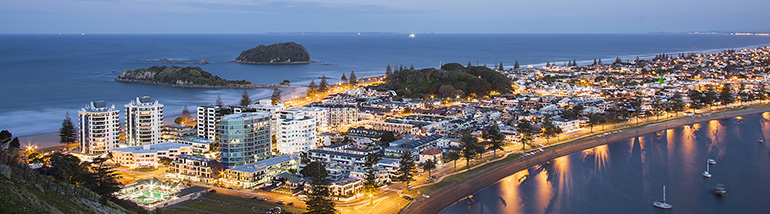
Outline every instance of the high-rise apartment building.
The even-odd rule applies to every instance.
[[[152,101],[151,97],[147,96],[141,96],[143,97],[138,97],[125,106],[126,118],[125,116],[126,128],[126,144],[129,146],[137,146],[161,143],[163,139],[161,139],[163,124],[163,105],[156,100]]]
[[[212,140],[217,140],[216,136],[217,134],[216,130],[220,121],[223,116],[231,114],[235,114],[245,112],[251,112],[255,111],[255,110],[242,107],[238,106],[221,106],[214,105],[210,106],[198,106],[197,111],[197,137],[204,138]]]
[[[229,167],[237,166],[254,162],[271,156],[272,145],[270,126],[271,114],[266,112],[256,112],[254,113],[239,113],[227,115],[222,117],[216,130],[216,137],[220,150],[220,161]]]
[[[314,118],[306,117],[304,113],[300,112],[295,113],[290,113],[279,117],[277,121],[278,130],[276,134],[277,138],[277,150],[282,154],[288,154],[296,152],[303,152],[316,148],[317,134],[316,122]]]
[[[102,154],[110,151],[118,145],[119,135],[119,110],[113,105],[108,107],[106,101],[92,101],[78,112],[79,134],[80,149],[82,153],[91,154]]]

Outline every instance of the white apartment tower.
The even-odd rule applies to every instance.
[[[277,150],[282,154],[287,154],[297,152],[302,152],[317,148],[316,147],[317,135],[316,120],[311,117],[306,117],[304,113],[300,112],[294,112],[282,116],[277,119],[278,126],[277,139]]]
[[[113,105],[108,107],[106,101],[93,101],[80,110],[78,114],[80,149],[82,153],[91,154],[102,154],[110,151],[118,145],[119,135],[119,110]]]
[[[198,137],[212,140],[217,141],[216,130],[222,117],[231,114],[246,112],[251,111],[241,107],[227,106],[222,106],[213,105],[209,106],[197,106],[197,133]]]
[[[126,142],[128,146],[137,146],[154,144],[162,142],[161,135],[162,135],[163,117],[163,105],[159,104],[157,100],[153,101],[150,96],[141,96],[143,97],[138,97],[125,106],[126,118]]]

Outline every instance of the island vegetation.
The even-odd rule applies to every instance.
[[[233,62],[253,64],[298,64],[311,63],[310,56],[307,50],[301,45],[294,42],[288,42],[286,43],[278,43],[270,45],[261,45],[242,52]]]
[[[481,97],[489,95],[493,93],[508,93],[512,91],[511,80],[502,74],[484,66],[464,66],[458,63],[450,63],[442,66],[441,69],[427,68],[416,70],[411,65],[409,69],[402,67],[397,69],[386,77],[386,83],[371,87],[378,90],[394,90],[399,96],[413,98],[430,98],[431,96],[445,98],[468,97]]]
[[[253,84],[252,82],[244,80],[228,80],[224,79],[205,71],[199,67],[167,66],[150,66],[152,67],[133,70],[124,70],[114,81],[151,84],[178,87],[203,88],[257,88],[262,86]]]

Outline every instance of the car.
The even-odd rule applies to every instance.
[[[287,205],[292,206],[295,204],[293,202],[289,202],[288,204],[287,202]]]
[[[255,196],[255,197],[250,198],[254,200],[258,199],[259,198]]]
[[[257,199],[259,201],[266,201],[266,198],[262,197]]]
[[[407,185],[408,188],[412,188],[413,187],[412,184]]]
[[[283,205],[284,203],[284,201],[280,200],[282,201],[277,201],[276,204]]]
[[[402,195],[403,198],[407,200],[413,200],[413,198],[407,195]]]

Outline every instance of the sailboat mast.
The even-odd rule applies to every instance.
[[[666,198],[665,184],[663,187],[663,201],[665,204]]]

